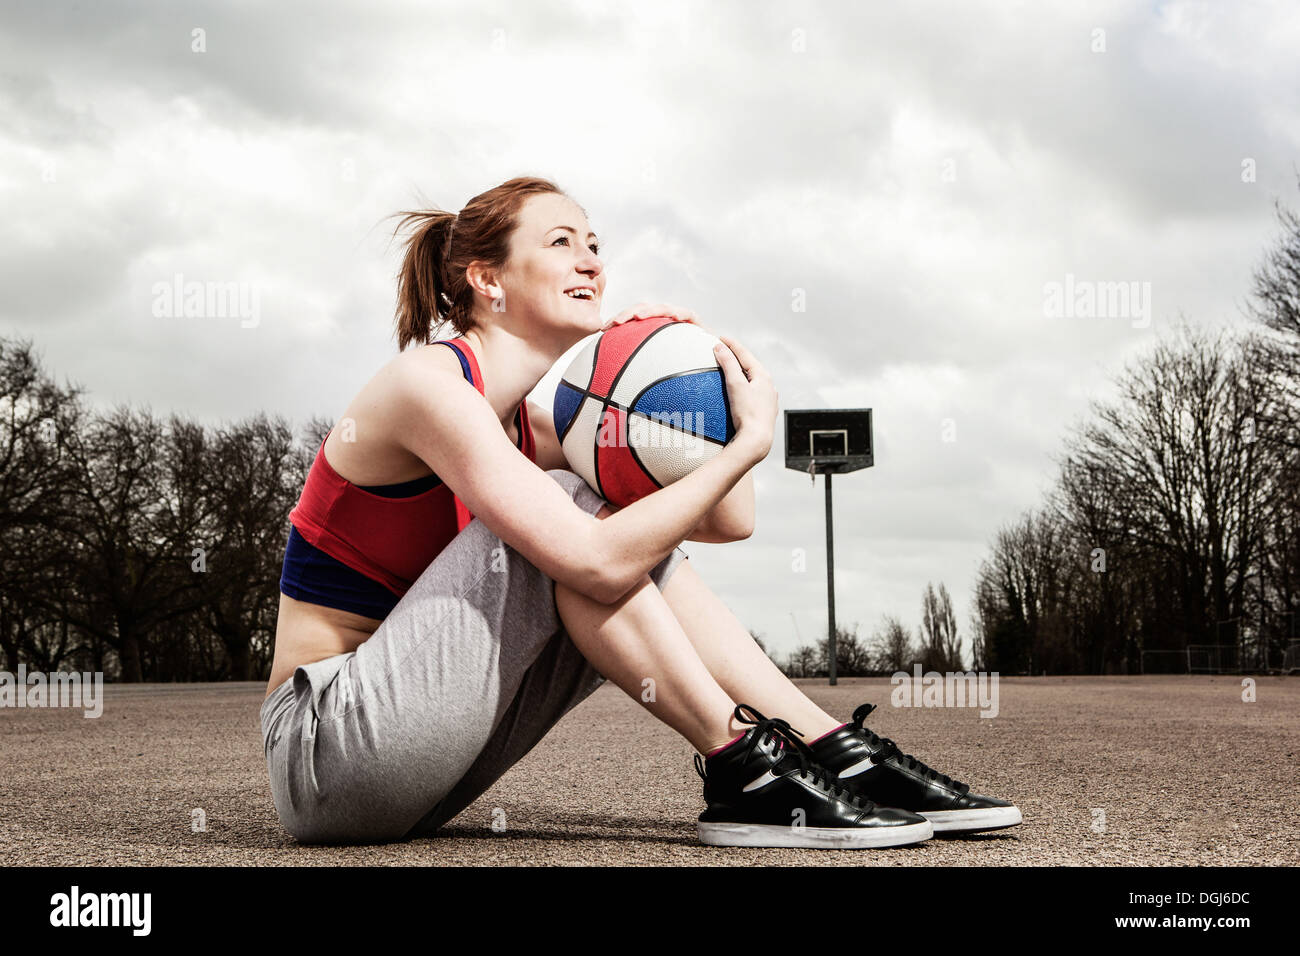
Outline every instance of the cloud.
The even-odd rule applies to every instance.
[[[220,421],[266,409],[292,418],[336,414],[393,352],[391,321],[398,250],[384,216],[425,200],[455,210],[471,196],[520,172],[551,176],[585,206],[606,248],[610,307],[657,298],[694,307],[707,327],[737,334],[772,370],[785,407],[872,406],[876,417],[877,467],[836,483],[837,617],[870,628],[886,612],[914,625],[925,582],[947,582],[964,625],[974,569],[998,527],[1038,503],[1066,429],[1120,366],[1180,312],[1206,324],[1237,322],[1255,260],[1274,235],[1273,200],[1293,203],[1300,129],[1300,18],[1291,4],[1108,3],[1074,7],[995,3],[862,4],[634,2],[174,4],[139,0],[111,5],[11,2],[0,11],[0,289],[0,333],[34,336],[54,371],[79,379],[99,402],[131,401]],[[821,488],[782,467],[781,439],[757,472],[762,492],[757,533],[744,545],[686,545],[709,581],[779,654],[793,648],[792,609],[807,640],[825,625]],[[1153,324],[1047,318],[1043,286],[1065,279],[1150,282]],[[261,295],[261,323],[153,315],[150,290],[178,274],[198,281],[243,284]],[[807,548],[809,571],[790,571],[793,547]],[[557,370],[533,394],[549,405]],[[943,421],[955,423],[957,441],[942,441]]]

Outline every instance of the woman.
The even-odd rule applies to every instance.
[[[570,346],[609,325],[599,318],[606,277],[584,210],[548,180],[517,177],[474,198],[458,215],[440,211],[408,213],[398,226],[414,225],[399,275],[398,354],[363,387],[322,443],[291,521],[271,678],[260,717],[274,801],[285,829],[302,842],[371,842],[431,834],[475,799],[536,744],[562,716],[608,678],[691,743],[706,788],[700,838],[715,844],[858,847],[908,844],[931,836],[932,822],[904,809],[882,809],[817,763],[803,737],[836,741],[836,755],[870,740],[822,711],[779,672],[726,607],[705,587],[678,546],[685,539],[716,542],[747,538],[753,523],[751,468],[768,454],[778,398],[766,369],[739,343],[724,336],[718,350],[737,434],[721,453],[684,478],[616,512],[567,467],[549,415],[525,398]],[[648,305],[619,314],[612,323],[663,314],[691,322],[691,313]],[[431,342],[434,320],[451,324],[459,336]],[[783,716],[768,719],[743,700]]]

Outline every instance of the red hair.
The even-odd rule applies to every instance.
[[[399,273],[395,320],[399,351],[411,343],[429,343],[433,329],[449,321],[460,335],[474,327],[472,316],[474,295],[465,271],[475,260],[500,268],[508,258],[510,237],[517,225],[520,208],[530,196],[549,193],[566,195],[555,183],[539,177],[516,177],[472,198],[458,214],[436,209],[395,213],[403,216],[393,234],[414,223]]]

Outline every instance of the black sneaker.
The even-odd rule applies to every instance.
[[[932,824],[915,813],[878,807],[849,791],[831,772],[811,761],[809,748],[785,720],[765,717],[743,703],[733,712],[737,721],[754,725],[746,734],[706,759],[695,756],[696,770],[704,781],[704,796],[708,806],[699,818],[698,831],[701,842],[715,846],[804,847],[843,849],[896,846],[926,840],[934,834]]]
[[[936,832],[971,832],[997,830],[1021,824],[1022,812],[1009,802],[969,792],[970,787],[932,769],[912,756],[901,752],[892,740],[879,737],[865,728],[862,723],[875,707],[864,703],[854,711],[852,722],[821,737],[811,745],[814,759],[828,767],[860,796],[884,806],[901,808],[918,813],[931,822]]]

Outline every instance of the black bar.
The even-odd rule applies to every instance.
[[[827,545],[827,563],[829,634],[828,648],[829,660],[829,685],[837,685],[837,653],[835,607],[832,510],[832,484],[833,472],[827,471],[825,476],[826,527]]]
[[[173,941],[233,942],[261,951],[274,942],[362,942],[370,949],[389,948],[390,934],[411,936],[404,948],[435,948],[478,935],[487,949],[505,948],[518,933],[530,941],[572,939],[574,933],[592,932],[614,947],[617,933],[674,933],[688,924],[698,945],[701,933],[722,933],[734,944],[734,921],[718,920],[710,908],[694,905],[717,889],[718,867],[547,868],[327,867],[0,868],[7,945],[35,941],[134,944],[132,926],[53,926],[54,898],[77,886],[82,900],[88,894],[136,892],[150,894],[150,939]],[[888,908],[890,933],[924,935],[935,944],[1006,943],[1057,939],[1124,938],[1182,948],[1190,937],[1209,938],[1215,950],[1234,951],[1234,944],[1281,940],[1293,932],[1291,889],[1294,871],[1286,868],[1128,868],[1100,862],[1098,867],[990,867],[997,872],[981,877],[966,867],[924,867],[924,850],[851,850],[848,866],[817,866],[819,850],[803,850],[812,866],[765,866],[769,850],[719,850],[716,864],[746,868],[764,865],[763,890],[801,905],[848,895]],[[826,933],[860,932],[870,917],[859,908],[840,908],[818,917]],[[997,889],[958,918],[952,912],[961,887],[973,882]],[[1247,917],[1249,925],[1189,928],[1177,920]],[[872,866],[889,866],[888,872],[871,873]],[[1149,927],[1128,920],[1155,920]]]

